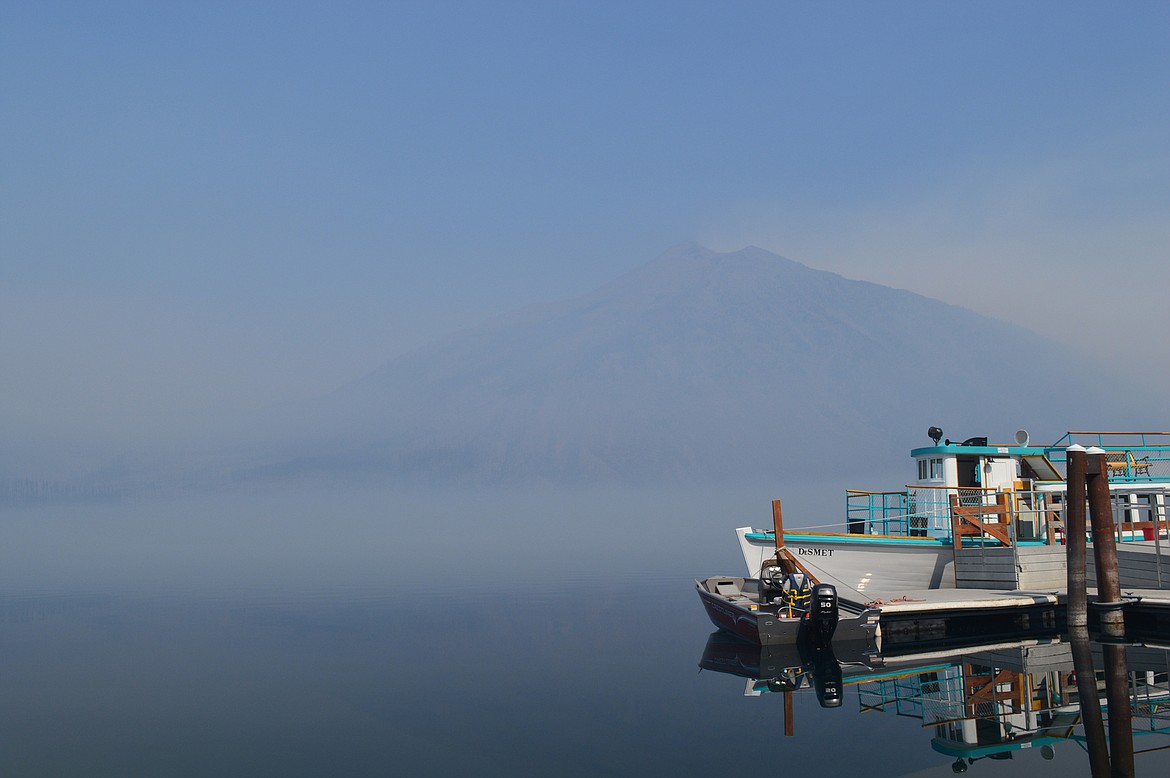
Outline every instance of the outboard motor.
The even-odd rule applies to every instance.
[[[807,615],[809,630],[813,639],[823,644],[829,644],[837,627],[839,616],[838,596],[835,587],[829,584],[817,584],[813,589],[811,605]]]
[[[802,663],[810,672],[818,701],[823,708],[841,707],[844,697],[844,685],[842,668],[835,656],[831,641],[818,639],[817,633],[811,631],[797,644]]]
[[[814,679],[814,686],[818,701],[823,708],[834,708],[842,705],[844,694],[844,686],[842,669],[834,654],[830,643],[826,643],[813,652],[813,659],[812,668]]]

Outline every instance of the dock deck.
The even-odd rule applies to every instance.
[[[1050,590],[936,589],[908,593],[895,599],[874,601],[872,605],[878,612],[875,638],[887,648],[912,644],[919,647],[964,640],[976,634],[988,639],[1036,637],[1060,633],[1067,629],[1066,607],[1068,598],[1065,590]],[[1170,641],[1170,591],[1154,589],[1123,589],[1124,607],[1128,634]],[[1093,603],[1097,598],[1095,589],[1089,589],[1090,625],[1095,621]]]
[[[1061,592],[1047,592],[1018,590],[1008,591],[993,589],[934,589],[913,592],[891,600],[876,599],[873,604],[884,615],[952,611],[961,612],[976,609],[990,609],[1015,608],[1058,604],[1064,596]],[[1160,592],[1165,596],[1170,596],[1170,592]]]

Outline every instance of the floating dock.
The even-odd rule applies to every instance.
[[[978,636],[984,640],[1033,638],[1055,635],[1067,630],[1067,593],[1063,590],[933,589],[913,592],[889,600],[877,599],[871,605],[877,612],[877,622],[874,638],[886,653],[900,645],[913,646],[917,651],[935,644],[942,645]],[[1123,596],[1127,634],[1170,642],[1170,591],[1151,589],[1124,589]],[[1093,625],[1095,590],[1089,589],[1090,626]]]
[[[1125,601],[1124,611],[1127,636],[1139,639],[1150,645],[1160,644],[1170,646],[1170,592],[1163,590],[1141,590],[1131,591],[1123,590]]]
[[[877,623],[873,641],[883,654],[897,653],[899,645],[918,652],[931,647],[973,641],[1016,640],[1057,635],[1066,627],[1065,609],[1059,592],[1008,591],[987,589],[935,589],[910,593],[891,600],[876,600],[871,606],[877,610]]]

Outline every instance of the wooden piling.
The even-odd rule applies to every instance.
[[[1084,448],[1078,444],[1067,448],[1067,496],[1064,515],[1068,598],[1068,624],[1071,629],[1087,629],[1086,539],[1086,457]]]
[[[1099,610],[1101,634],[1109,638],[1122,638],[1125,631],[1117,560],[1116,529],[1112,514],[1108,482],[1108,471],[1104,451],[1095,447],[1086,451],[1086,486],[1093,541],[1097,580],[1098,602],[1094,604]]]

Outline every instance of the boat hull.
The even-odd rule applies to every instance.
[[[697,590],[709,618],[715,626],[753,643],[761,645],[782,644],[794,644],[800,639],[802,619],[797,618],[784,618],[771,611],[753,611],[749,608],[730,601],[726,598],[706,590],[702,584],[697,581]]]
[[[755,601],[755,581],[732,577],[696,580],[696,588],[708,617],[715,626],[753,643],[764,645],[795,644],[809,637],[816,637],[811,634],[808,620],[800,618],[800,614],[788,615],[783,606],[762,605]],[[831,640],[864,641],[872,637],[877,622],[876,611],[868,609],[852,612],[842,612]]]
[[[784,546],[818,581],[834,585],[842,601],[860,605],[879,599],[893,599],[911,591],[955,588],[954,551],[950,543],[931,538],[902,538],[886,536],[817,534],[785,531]],[[741,526],[736,531],[749,577],[758,577],[763,563],[776,554],[773,534]]]

